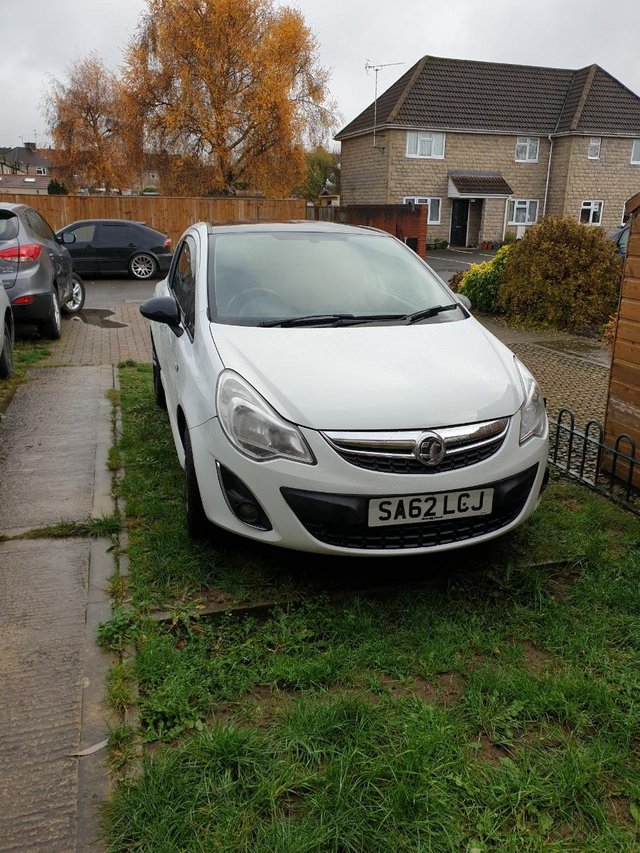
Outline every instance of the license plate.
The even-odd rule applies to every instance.
[[[454,518],[485,515],[491,513],[492,509],[494,489],[488,488],[444,493],[412,495],[392,498],[370,499],[368,510],[368,527],[391,525],[412,524]]]

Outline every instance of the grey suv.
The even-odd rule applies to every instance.
[[[84,302],[84,286],[81,279],[73,272],[71,256],[63,244],[65,238],[56,238],[52,229],[37,211],[23,204],[0,203],[0,281],[8,295],[16,324],[36,324],[43,335],[50,338],[59,338],[61,333],[61,312],[74,314],[80,311]]]

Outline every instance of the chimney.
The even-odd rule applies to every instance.
[[[36,143],[34,142],[24,142],[24,147],[29,150],[35,152],[36,148]]]

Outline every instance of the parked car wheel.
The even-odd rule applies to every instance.
[[[157,271],[157,264],[154,258],[150,255],[143,253],[138,253],[130,260],[130,273],[137,279],[148,279],[153,277]]]
[[[61,330],[62,326],[60,305],[57,291],[54,287],[51,297],[51,306],[49,316],[46,320],[38,324],[39,331],[45,337],[52,339],[59,339],[61,336]]]
[[[167,406],[165,393],[161,378],[161,370],[153,342],[152,339],[152,359],[154,395],[155,401],[159,408],[166,410]]]
[[[82,310],[85,300],[85,286],[80,276],[75,272],[72,277],[72,294],[68,301],[61,307],[62,312],[67,315],[73,315],[77,314]]]
[[[185,429],[184,439],[185,455],[186,508],[187,516],[187,527],[189,535],[192,539],[199,540],[207,538],[211,531],[211,525],[204,511],[194,466],[192,450],[188,429]]]
[[[3,347],[0,353],[0,378],[6,378],[12,375],[14,371],[13,353],[12,346],[12,336],[11,329],[8,322],[5,322],[3,340]]]

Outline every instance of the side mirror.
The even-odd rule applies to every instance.
[[[472,305],[471,301],[467,296],[463,294],[458,293],[455,294],[456,300],[460,303],[469,311],[471,311]]]
[[[181,325],[179,308],[174,298],[169,296],[162,297],[154,297],[144,302],[140,307],[140,312],[143,316],[152,321],[168,325],[175,335],[179,337],[185,332]]]
[[[63,232],[56,235],[56,238],[58,242],[64,245],[69,244],[76,242],[76,235],[71,232]]]

